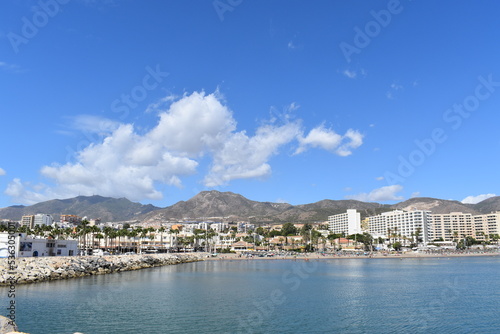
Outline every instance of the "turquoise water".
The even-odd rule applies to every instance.
[[[468,258],[386,259],[343,259],[310,261],[272,260],[209,261],[69,280],[17,286],[17,322],[21,330],[32,334],[45,333],[146,333],[500,333],[500,257],[475,257]],[[7,302],[2,297],[2,310]],[[0,293],[8,295],[3,287]]]

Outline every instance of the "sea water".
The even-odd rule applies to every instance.
[[[500,333],[500,257],[350,259],[290,260],[215,260],[59,281],[16,286],[16,320],[21,331],[32,333],[70,334],[75,332],[112,334],[117,333]],[[7,315],[5,298],[2,298],[3,315]],[[1,288],[0,292],[7,297],[7,288]]]

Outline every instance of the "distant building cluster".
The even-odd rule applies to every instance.
[[[45,214],[38,214],[34,215],[29,215],[23,216],[21,222],[21,226],[26,226],[30,228],[30,229],[34,229],[36,225],[37,226],[41,227],[42,226],[48,226],[52,225],[54,220],[53,219],[51,215]]]
[[[7,257],[12,247],[13,232],[15,239],[15,256],[58,256],[169,252],[203,251],[207,252],[230,251],[234,252],[263,251],[302,251],[320,248],[324,251],[358,251],[364,247],[360,243],[373,250],[382,250],[395,249],[397,243],[401,247],[424,247],[441,242],[441,246],[458,247],[459,240],[471,237],[489,247],[495,247],[489,241],[498,241],[500,232],[500,211],[487,214],[474,215],[469,213],[455,212],[444,214],[434,214],[428,210],[393,210],[361,219],[361,213],[354,209],[350,209],[345,212],[329,216],[327,222],[317,222],[313,224],[254,224],[247,221],[227,221],[222,217],[203,218],[199,219],[187,218],[179,222],[158,222],[147,224],[138,221],[116,222],[102,222],[98,219],[90,219],[71,214],[62,214],[58,222],[49,214],[24,215],[19,222],[1,221],[2,226],[9,226],[9,231],[0,233],[0,257]],[[373,241],[366,244],[367,236]]]
[[[477,240],[483,241],[488,240],[489,236],[500,234],[500,211],[488,214],[474,215],[469,213],[453,212],[446,214],[434,214],[428,210],[396,210],[382,213],[378,215],[368,217],[362,222],[360,218],[360,213],[355,210],[347,210],[346,213],[328,216],[329,230],[333,233],[348,235],[363,232],[367,232],[375,238],[380,238],[389,239],[394,235],[403,238],[411,239],[418,238],[425,244],[434,241],[452,241],[460,238],[471,237]]]

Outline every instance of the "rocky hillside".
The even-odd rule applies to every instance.
[[[392,204],[392,208],[397,209],[409,210],[413,209],[424,210],[429,210],[437,214],[441,214],[453,212],[459,212],[476,214],[480,214],[482,212],[478,208],[479,203],[474,205],[468,204],[464,204],[458,201],[445,200],[433,198],[423,197],[418,198],[413,198],[403,202],[393,205]],[[496,208],[500,209],[500,205]],[[489,213],[489,211],[485,213]]]
[[[273,217],[293,207],[292,205],[284,203],[258,202],[247,199],[241,195],[230,192],[221,192],[213,190],[214,191],[203,191],[187,201],[181,201],[169,207],[152,212],[144,216],[145,221],[177,220],[184,219],[200,219],[213,217],[224,218],[231,220],[243,219],[258,217]]]
[[[223,218],[230,221],[233,220],[243,219],[255,222],[304,222],[325,221],[329,215],[345,212],[346,209],[357,209],[364,215],[376,214],[390,209],[390,205],[383,205],[376,203],[368,203],[351,200],[323,200],[315,203],[295,206],[285,203],[258,202],[247,199],[241,195],[230,192],[208,191],[204,191],[187,201],[182,201],[163,209],[151,212],[144,217],[144,222],[155,222],[171,220],[176,220],[188,218],[193,219],[207,219],[211,217]]]
[[[485,200],[479,203],[473,205],[475,210],[476,210],[484,214],[489,213],[495,211],[500,211],[500,196],[495,196],[497,197],[492,197]]]
[[[127,199],[123,198],[118,199],[93,195],[95,196],[79,196],[74,198],[61,200],[57,199],[43,202],[28,206],[13,206],[0,209],[0,219],[5,219],[20,220],[23,215],[28,215],[40,213],[51,214],[58,221],[61,214],[73,214],[81,217],[100,218],[104,221],[123,221],[139,219],[146,213],[159,209],[159,208],[152,205],[146,205],[132,202]]]
[[[250,200],[241,195],[230,192],[221,192],[213,190],[201,192],[187,201],[181,201],[171,206],[164,208],[132,202],[124,198],[119,199],[97,196],[81,196],[71,199],[47,201],[30,206],[16,206],[0,209],[0,219],[20,220],[22,215],[41,213],[52,214],[57,221],[61,214],[74,214],[91,218],[100,218],[104,221],[115,221],[138,220],[148,223],[171,221],[180,221],[184,219],[198,220],[214,218],[227,221],[248,220],[254,222],[306,222],[325,221],[329,215],[341,213],[349,209],[357,209],[365,217],[396,209],[415,209],[430,210],[434,213],[467,212],[474,214],[489,213],[500,209],[500,197],[493,197],[477,204],[464,204],[460,202],[433,198],[413,198],[403,202],[392,205],[362,202],[353,200],[323,200],[315,203],[299,205],[292,205],[284,203],[261,202]]]

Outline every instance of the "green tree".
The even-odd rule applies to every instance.
[[[392,245],[392,248],[397,251],[400,251],[402,247],[402,246],[401,242],[397,241],[398,242],[394,242]]]
[[[256,229],[256,233],[261,236],[265,236],[266,232],[264,228],[260,226]]]
[[[297,233],[297,229],[293,223],[286,223],[284,224],[283,225],[281,231],[282,236],[287,236],[296,235]]]

